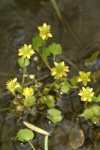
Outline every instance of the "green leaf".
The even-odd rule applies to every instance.
[[[48,113],[47,118],[54,123],[60,122],[62,119],[62,115],[60,110],[53,108],[52,108],[48,110]]]
[[[30,60],[27,58],[20,57],[19,59],[18,57],[18,63],[21,68],[24,68],[24,63],[25,61],[25,67],[29,66],[30,64]],[[26,60],[24,60],[24,59],[25,59]]]
[[[75,87],[77,84],[77,78],[74,77],[70,79],[70,81],[71,85]]]
[[[18,93],[22,93],[23,91],[23,87],[21,86],[19,87],[17,87],[16,90]]]
[[[95,113],[95,115],[100,116],[100,106],[95,104],[96,105],[92,105],[91,110],[92,108]]]
[[[50,91],[49,88],[45,87],[42,92],[43,95],[47,95],[49,92]]]
[[[73,127],[75,128],[72,128],[69,138],[69,142],[72,148],[75,149],[76,149],[82,146],[84,143],[85,138],[83,130],[76,128],[78,127]]]
[[[33,39],[32,45],[35,50],[38,51],[38,47],[39,48],[43,46],[45,42],[44,41],[41,37],[37,36],[34,38]]]
[[[35,104],[36,98],[34,96],[30,96],[25,99],[24,100],[24,106],[28,107],[28,108],[33,106],[34,102]]]
[[[93,99],[93,101],[98,102],[100,102],[100,95],[96,96],[98,97],[94,96]]]
[[[47,58],[50,54],[49,48],[45,48],[42,52],[42,58],[44,62],[47,62]]]
[[[19,130],[16,136],[16,139],[22,142],[26,142],[33,139],[34,137],[34,133],[29,129],[26,128]]]
[[[51,55],[50,54],[49,48],[45,48],[42,52],[43,53],[47,56]]]
[[[95,113],[93,109],[89,108],[85,109],[85,111],[83,113],[83,115],[86,119],[90,119],[94,117]]]
[[[49,46],[49,50],[52,54],[56,55],[57,54],[61,54],[62,52],[62,48],[60,44],[53,43]]]
[[[48,108],[54,108],[55,106],[55,100],[54,96],[50,95],[49,95],[47,96],[46,97],[45,102]]]
[[[60,84],[56,83],[54,83],[53,87],[54,85],[54,89],[55,91],[60,89]]]
[[[71,87],[72,86],[68,83],[70,82],[64,81],[66,82],[62,82],[61,85],[61,92],[66,93],[68,93],[70,91]]]

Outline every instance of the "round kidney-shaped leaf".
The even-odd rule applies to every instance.
[[[19,130],[16,136],[16,139],[22,142],[26,142],[33,139],[34,137],[34,133],[29,129],[26,128]]]
[[[30,60],[28,58],[25,58],[25,61],[23,57],[20,58],[18,58],[18,63],[21,68],[24,68],[24,65],[25,65],[26,68],[28,66],[30,65]],[[25,63],[25,64],[24,64]]]

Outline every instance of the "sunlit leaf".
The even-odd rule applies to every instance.
[[[24,106],[28,107],[32,107],[36,100],[37,99],[33,96],[28,96],[28,97],[24,99]]]
[[[87,119],[92,119],[90,118],[94,117],[95,113],[93,109],[92,108],[88,108],[84,110],[86,111],[83,112],[83,116]]]
[[[42,52],[42,58],[44,61],[45,63],[47,60],[47,58],[50,54],[49,48],[45,48]]]
[[[34,138],[34,134],[30,129],[24,128],[25,129],[20,129],[17,134],[16,137],[16,139],[22,142],[26,142],[33,139]]]
[[[24,68],[24,66],[26,67],[30,65],[30,60],[27,58],[20,57],[19,59],[18,57],[18,63],[21,68]],[[24,64],[24,63],[25,63],[26,64]]]
[[[34,38],[33,37],[33,41],[32,45],[35,50],[38,50],[38,48],[44,45],[44,41],[41,37],[37,36]]]
[[[48,110],[48,113],[47,118],[54,123],[60,122],[62,119],[62,115],[60,110],[53,108],[52,108]]]
[[[95,114],[95,115],[100,116],[100,106],[95,104],[96,105],[92,105],[91,109],[93,109],[93,110]]]
[[[100,102],[100,95],[96,96],[98,97],[94,96],[93,99],[93,101],[98,102]]]
[[[61,54],[62,52],[62,48],[60,44],[52,43],[49,47],[50,52],[55,55],[57,54]]]
[[[52,108],[55,107],[55,100],[54,96],[50,95],[47,95],[49,96],[46,96],[45,102],[48,108]]]
[[[66,81],[64,82],[62,82],[61,85],[61,92],[66,93],[68,93],[70,91],[71,87],[70,83]]]

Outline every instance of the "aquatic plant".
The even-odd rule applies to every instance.
[[[62,121],[63,117],[63,112],[58,101],[58,97],[62,98],[64,94],[69,95],[73,91],[77,92],[78,91],[79,91],[77,95],[84,106],[81,110],[82,114],[77,114],[76,118],[85,117],[85,119],[89,119],[93,122],[95,122],[95,123],[100,121],[100,107],[98,103],[99,101],[100,103],[100,94],[99,96],[95,96],[95,92],[93,92],[93,88],[90,88],[87,84],[91,82],[90,76],[91,72],[89,70],[88,72],[82,71],[77,72],[78,76],[71,76],[70,78],[69,72],[71,75],[71,71],[69,69],[69,64],[67,64],[62,60],[58,56],[62,54],[62,48],[60,44],[52,42],[49,46],[47,42],[47,41],[51,36],[52,38],[51,30],[51,26],[44,23],[44,24],[38,27],[39,32],[39,36],[34,37],[32,41],[32,44],[29,45],[25,44],[18,50],[18,62],[19,66],[23,71],[22,79],[17,79],[15,76],[15,78],[8,81],[6,85],[6,88],[13,94],[14,98],[13,103],[15,109],[16,106],[16,109],[12,110],[16,112],[15,113],[19,114],[19,117],[22,117],[24,111],[28,109],[28,111],[32,117],[38,115],[36,114],[44,115],[47,120],[52,123],[58,123]],[[49,149],[48,148],[48,137],[50,133],[39,128],[27,122],[23,122],[25,126],[30,129],[20,129],[17,134],[16,139],[22,142],[29,142],[30,146],[34,149],[35,149],[30,141],[34,139],[34,134],[32,130],[41,134],[45,134],[45,146],[44,144],[45,150]],[[71,141],[73,138],[73,136],[78,134],[81,138],[81,144],[76,143],[78,148],[79,147],[84,143],[84,134],[82,128],[78,131],[76,127],[73,131],[70,136],[70,141],[71,145],[73,145]],[[48,78],[49,76],[53,79],[49,82],[44,83],[46,84],[41,83],[39,79],[37,77],[42,74],[42,70],[45,65],[45,70],[49,73]],[[36,74],[29,74],[28,72],[28,68],[31,63],[33,59],[35,64],[36,62]],[[17,80],[21,80],[23,81],[19,82]],[[45,76],[42,78],[45,79]]]

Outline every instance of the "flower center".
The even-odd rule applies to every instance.
[[[63,70],[63,69],[62,65],[59,64],[56,68],[57,73],[61,73]]]

